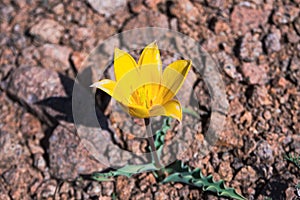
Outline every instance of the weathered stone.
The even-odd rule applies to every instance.
[[[163,1],[164,0],[145,0],[145,2],[146,6],[151,8],[154,9],[157,5]]]
[[[221,163],[219,167],[218,174],[220,175],[221,179],[222,179],[229,182],[230,181],[231,181],[233,177],[233,173],[232,169],[230,165],[230,162],[226,161],[225,161],[221,162]]]
[[[300,35],[299,37],[294,29],[289,29],[289,31],[287,33],[287,38],[290,43],[299,43],[300,39]]]
[[[246,128],[250,127],[250,126],[252,123],[253,118],[251,113],[246,111],[241,117],[240,120],[240,122],[242,125],[243,123]]]
[[[77,71],[80,71],[80,69],[84,61],[87,56],[88,55],[80,52],[75,51],[77,52],[73,52],[71,56],[71,60],[73,64]]]
[[[91,0],[87,0],[88,2],[92,7],[95,10],[99,13],[104,15],[107,17],[111,16],[112,15],[118,11],[118,10],[123,9],[126,5],[126,0],[117,0],[105,1]]]
[[[49,140],[50,169],[50,173],[55,177],[61,179],[70,179],[74,180],[76,178],[81,174],[87,174],[91,173],[95,171],[100,171],[103,169],[103,165],[91,158],[87,150],[81,145],[79,145],[79,139],[76,135],[75,128],[72,124],[71,129],[59,125],[53,132]]]
[[[297,17],[300,10],[300,9],[294,6],[290,5],[287,5],[283,6],[277,7],[276,11],[274,12],[272,16],[272,20],[276,25],[285,24],[292,22]]]
[[[233,127],[233,122],[230,118],[226,118],[225,122],[222,121],[219,125],[220,127],[217,128],[221,129],[219,133],[217,135],[217,145],[219,145],[228,148],[237,148],[241,146],[242,146],[242,140],[241,135],[237,135],[235,129],[234,125]]]
[[[251,30],[257,28],[261,25],[265,24],[268,20],[268,16],[269,12],[264,11],[260,9],[257,9],[244,6],[240,5],[238,5],[234,7],[234,8],[230,18],[231,20],[231,25],[234,32],[240,34],[238,35],[242,35]]]
[[[226,0],[208,0],[206,1],[210,7],[216,8],[224,10],[225,9],[230,5],[230,1]],[[200,0],[196,0],[200,2],[202,1]]]
[[[10,77],[7,88],[9,94],[13,96],[35,113],[42,119],[51,124],[52,124],[51,119],[49,122],[49,115],[54,118],[59,116],[59,120],[65,120],[69,121],[72,120],[71,111],[71,100],[70,96],[73,85],[73,81],[70,79],[55,72],[45,69],[38,67],[22,67],[14,71]]]
[[[0,199],[5,200],[10,200],[11,199],[9,195],[4,193],[6,192],[4,191],[2,191],[0,190],[1,191],[0,198]]]
[[[0,149],[2,153],[1,155],[0,168],[0,174],[12,167],[13,165],[17,165],[20,160],[25,159],[25,158],[30,156],[28,149],[24,149],[20,143],[19,142],[19,138],[18,140],[17,136],[12,133],[4,132],[5,131],[1,132],[0,133]]]
[[[214,30],[216,34],[225,33],[229,33],[230,31],[230,27],[228,23],[224,21],[220,20],[219,20],[215,23],[214,28]]]
[[[229,111],[229,115],[232,116],[240,114],[243,110],[244,112],[244,108],[242,104],[240,103],[239,98],[235,98],[230,102]]]
[[[37,179],[41,185],[42,181],[42,177],[40,173],[39,173],[34,169],[27,163],[25,163],[19,160],[18,164],[14,167],[11,168],[4,173],[3,176],[5,180],[11,187],[10,196],[14,199],[30,199],[30,194],[28,191],[29,186],[33,184]]]
[[[135,184],[133,180],[126,178],[128,177],[123,177],[121,176],[117,178],[116,187],[118,195],[121,199],[130,199],[131,193],[135,186]]]
[[[56,180],[52,179],[48,180],[45,180],[42,184],[41,183],[37,190],[37,196],[36,194],[37,199],[43,199],[52,198],[55,194],[56,189],[58,185],[57,184]]]
[[[169,26],[168,20],[167,16],[155,11],[149,10],[148,11],[142,12],[137,16],[129,20],[127,24],[124,26],[124,30],[129,30],[137,28],[146,27],[155,27],[168,28]],[[149,41],[150,38],[155,38],[159,32],[150,30],[146,33],[142,34],[138,32],[138,31],[133,34],[129,35],[125,33],[123,36],[124,38],[123,40],[125,44],[130,44],[131,47],[133,43],[134,44],[140,44],[144,46],[146,41]]]
[[[240,57],[244,60],[247,61],[253,61],[260,56],[261,53],[262,55],[262,45],[259,39],[259,35],[258,34],[252,35],[250,32],[246,33],[242,40],[241,46],[239,52]]]
[[[11,49],[5,49],[4,47],[3,51],[0,52],[0,80],[1,80],[6,77],[9,73],[15,66],[16,57]]]
[[[30,34],[43,40],[51,43],[55,43],[55,44],[59,43],[60,39],[62,36],[64,29],[64,27],[57,22],[51,19],[44,19],[42,20],[41,20],[30,29]]]
[[[0,116],[1,120],[0,125],[1,129],[0,134],[0,149],[3,153],[0,157],[0,174],[4,171],[8,169],[22,161],[22,162],[30,160],[30,153],[36,153],[31,150],[30,144],[34,141],[39,144],[39,140],[44,136],[40,122],[36,118],[30,114],[25,112],[25,110],[17,104],[12,102],[8,98],[5,94],[0,92],[0,100],[2,103],[0,107]],[[25,139],[28,139],[28,144],[29,148],[26,146],[22,145]],[[39,146],[41,153],[44,153],[42,148]]]
[[[281,48],[280,40],[281,36],[281,34],[279,30],[277,29],[272,33],[268,34],[264,40],[264,44],[266,49],[268,53],[276,52],[280,50]]]
[[[158,12],[149,10],[150,11],[143,12],[141,13],[136,17],[128,21],[129,22],[125,25],[124,30],[129,30],[134,28],[138,28],[148,26],[153,27],[151,26],[157,27],[168,28],[168,20],[166,16]]]
[[[294,187],[290,187],[286,189],[285,192],[286,199],[296,199],[299,197],[299,193],[297,198],[297,195],[296,197],[295,190],[298,190]]]
[[[237,71],[234,60],[233,61],[232,57],[225,52],[223,51],[220,52],[216,54],[218,61],[220,65],[223,69],[226,74],[231,78],[240,80],[241,78],[241,74],[237,72]]]
[[[90,30],[89,28],[81,27],[72,27],[74,28],[72,33],[73,36],[76,41],[80,41],[81,42],[89,39],[90,38],[96,37],[95,36],[94,31]]]
[[[138,13],[139,13],[146,10],[146,8],[143,4],[143,0],[133,0],[129,2],[130,7],[133,12]]]
[[[97,182],[92,182],[92,184],[88,187],[87,192],[90,196],[102,196],[101,184]]]
[[[57,5],[53,7],[53,11],[56,13],[54,14],[61,15],[64,13],[64,5],[61,3],[57,4]]]
[[[238,181],[239,183],[243,188],[247,189],[258,179],[257,172],[253,169],[254,168],[250,166],[246,166],[239,170],[234,179]]]
[[[260,160],[260,163],[268,164],[272,164],[274,162],[274,158],[273,151],[271,147],[268,143],[267,141],[263,141],[263,140],[259,142],[258,143],[257,147],[254,152]]]
[[[170,9],[171,14],[172,14],[178,17],[180,20],[185,21],[190,23],[195,22],[200,20],[201,16],[201,15],[196,7],[188,0],[184,0],[180,1],[174,1],[174,5],[173,3]]]
[[[36,47],[34,46],[29,46],[22,50],[21,54],[18,56],[17,61],[19,64],[20,62],[20,66],[36,66],[38,65],[38,61],[40,58],[40,53]]]
[[[41,56],[41,64],[46,68],[55,70],[60,72],[64,72],[64,70],[66,70],[70,68],[69,58],[72,51],[69,47],[51,44],[46,44],[40,47],[39,48],[39,49]]]
[[[267,65],[257,65],[254,63],[243,63],[242,67],[241,65],[241,70],[243,75],[249,84],[262,84],[266,83],[267,79],[267,75],[268,67]]]
[[[254,106],[267,105],[271,105],[272,103],[271,98],[266,87],[262,86],[258,86],[260,87],[255,87],[253,92],[252,93],[250,100],[250,101],[253,105]]]
[[[300,16],[298,17],[294,20],[293,26],[294,24],[294,29],[295,29],[298,35],[300,35]]]

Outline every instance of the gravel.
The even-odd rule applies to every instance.
[[[299,181],[300,175],[298,168],[285,160],[284,155],[296,152],[300,155],[300,92],[300,14],[299,1],[268,1],[257,0],[240,2],[220,0],[200,0],[168,1],[164,0],[96,1],[92,0],[82,1],[17,1],[5,0],[0,2],[0,103],[0,199],[112,199],[116,197],[120,199],[219,199],[210,193],[179,183],[158,184],[156,178],[149,172],[129,177],[119,177],[111,181],[101,183],[78,179],[80,175],[104,170],[107,166],[97,161],[77,134],[72,115],[72,92],[75,74],[86,69],[80,65],[86,56],[99,44],[112,35],[135,28],[153,26],[172,29],[188,35],[200,43],[220,65],[220,69],[230,104],[226,118],[224,131],[220,131],[217,145],[211,151],[207,148],[204,138],[211,114],[217,117],[222,114],[212,112],[208,90],[202,78],[191,72],[188,85],[184,85],[183,97],[190,96],[192,91],[199,102],[201,118],[193,121],[189,116],[184,118],[192,127],[181,127],[173,124],[173,129],[167,133],[166,140],[171,140],[179,130],[184,130],[184,136],[188,143],[187,150],[176,156],[192,167],[199,167],[205,175],[212,174],[216,180],[221,179],[225,180],[227,186],[233,187],[248,199],[262,200],[268,197],[275,199],[299,199],[295,186]],[[127,153],[115,155],[117,151],[111,145],[137,152],[146,151],[147,142],[134,138],[133,130],[143,130],[138,122],[118,113],[115,104],[102,102],[101,107],[97,111],[105,127],[84,136],[88,139],[95,136],[94,145],[102,146],[101,153],[111,155],[110,161],[122,165],[119,161],[121,156],[128,157]],[[142,37],[138,35],[133,37],[134,41],[123,41],[115,40],[113,45],[103,47],[106,56],[112,54],[114,45],[136,42]],[[188,48],[187,44],[180,44],[178,48]],[[164,52],[162,58],[169,62]],[[102,66],[105,62],[100,60],[98,64]]]

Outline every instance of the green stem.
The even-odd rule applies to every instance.
[[[146,131],[148,136],[148,140],[150,144],[151,150],[152,160],[153,158],[155,167],[160,168],[162,167],[159,160],[156,150],[155,143],[154,145],[154,140],[151,126],[151,122],[150,118],[145,118],[144,120],[146,128]]]

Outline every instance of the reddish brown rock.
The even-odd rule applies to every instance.
[[[146,0],[144,1],[146,5],[147,6],[153,9],[160,3],[164,0]]]
[[[10,196],[14,199],[30,199],[30,197],[29,186],[33,184],[37,179],[41,185],[42,181],[42,179],[41,174],[31,167],[29,163],[25,163],[24,161],[19,160],[17,167],[13,167],[6,171],[3,175],[3,176],[5,180],[11,187]]]
[[[276,7],[276,11],[273,13],[272,17],[272,21],[277,25],[290,23],[291,22],[298,16],[300,9],[295,6],[291,5],[286,5],[282,6]]]
[[[294,24],[294,28],[298,35],[300,35],[300,16],[298,17],[294,20],[293,26]]]
[[[155,27],[168,28],[169,26],[168,20],[167,16],[156,11],[149,10],[144,12],[139,13],[139,15],[131,19],[125,24],[124,29],[125,30],[129,30],[137,28],[148,27]],[[137,31],[135,34],[127,35],[129,34],[124,34],[123,38],[124,37],[125,37],[123,41],[127,44],[140,44],[144,46],[146,41],[149,41],[150,44],[149,38],[153,37],[155,38],[159,33],[156,31],[149,30],[149,31],[141,33]]]
[[[93,164],[88,153],[73,135],[73,127],[64,121],[72,122],[71,99],[73,81],[54,72],[73,75],[69,62],[78,70],[83,57],[79,53],[87,53],[112,35],[125,29],[154,26],[170,27],[192,37],[211,52],[217,52],[214,56],[221,67],[228,97],[231,101],[230,112],[225,112],[229,119],[221,139],[225,148],[218,146],[210,150],[204,144],[207,125],[218,119],[214,126],[217,130],[225,121],[210,108],[211,98],[204,87],[196,87],[194,93],[199,101],[201,118],[195,121],[185,116],[184,121],[189,127],[183,127],[184,136],[188,142],[188,148],[181,158],[192,166],[200,166],[204,174],[212,174],[218,179],[230,180],[232,171],[233,178],[227,185],[235,188],[249,199],[291,199],[299,196],[295,187],[299,170],[292,164],[281,158],[283,154],[300,152],[299,123],[300,98],[298,90],[300,81],[300,48],[299,39],[300,35],[299,0],[286,1],[264,0],[253,0],[240,2],[231,0],[156,0],[152,1],[146,0],[127,1],[120,11],[114,2],[94,1],[94,5],[85,1],[20,1],[2,0],[0,4],[0,45],[0,80],[0,114],[0,199],[110,199],[116,196],[121,199],[179,199],[183,197],[190,199],[217,199],[214,195],[183,184],[157,184],[151,173],[146,173],[127,178],[121,176],[110,182],[73,181],[78,174],[85,171],[90,172],[89,164]],[[111,144],[111,138],[121,148],[133,150],[139,152],[147,150],[147,142],[139,142],[132,133],[144,130],[140,124],[130,124],[130,118],[122,115],[117,117],[110,111],[106,115],[114,128],[111,133],[99,134],[99,127],[86,139],[106,151],[110,160],[119,164],[123,157],[117,150],[108,148],[100,142]],[[108,41],[97,53],[100,57],[92,57],[96,68],[106,65],[106,60],[111,59],[114,47],[125,44],[152,41],[154,33],[148,32],[146,36],[132,35],[130,41],[123,38],[118,42]],[[76,53],[68,52],[62,57],[55,55],[65,53],[63,48],[50,56],[40,51],[46,43],[51,43],[53,51],[58,45],[73,49]],[[48,30],[37,30],[36,34],[30,32],[45,19],[52,20],[64,29],[54,27]],[[266,66],[266,71],[251,69],[235,69],[244,62],[252,62],[253,67]],[[175,45],[178,49],[193,49],[194,46],[176,40]],[[170,142],[180,129],[178,126],[168,132],[166,139]],[[183,99],[187,100],[192,87],[183,86]],[[113,6],[113,10],[101,8],[99,13],[95,4]],[[239,73],[243,73],[245,80],[249,79],[253,83],[245,84]],[[63,67],[55,68],[53,63],[65,63]],[[162,55],[164,66],[171,62]],[[53,132],[51,122],[59,125]],[[228,152],[228,158],[223,158],[223,150]],[[91,112],[84,107],[80,114]],[[158,41],[159,48],[167,46]],[[49,148],[49,136],[51,141],[51,152]],[[114,74],[111,68],[107,75]],[[48,31],[54,33],[47,38]],[[82,95],[84,105],[87,99]],[[70,181],[61,179],[70,177]],[[202,153],[209,155],[203,158]],[[175,148],[169,149],[176,153]],[[82,168],[74,163],[80,163]],[[227,102],[222,100],[221,105]]]
[[[51,44],[46,44],[42,46],[39,49],[41,56],[41,64],[46,68],[61,72],[63,72],[68,69],[70,68],[69,58],[72,51],[69,47]]]
[[[126,177],[121,177],[121,176],[117,178],[116,186],[118,195],[121,199],[130,199],[133,188],[134,190],[135,184],[134,180],[130,179]]]
[[[253,118],[251,113],[246,111],[241,117],[240,119],[240,123],[243,124],[247,129],[252,123],[252,118]]]
[[[77,178],[81,174],[88,174],[96,171],[100,171],[103,169],[103,165],[96,161],[97,160],[92,159],[87,150],[81,145],[79,145],[79,138],[75,134],[75,128],[73,125],[73,130],[62,126],[58,126],[53,132],[53,133],[49,140],[50,167],[50,173],[55,177],[61,179],[68,179],[68,180]]]
[[[124,30],[129,30],[134,28],[149,27],[157,27],[168,28],[168,20],[166,16],[158,12],[149,10],[148,11],[140,13],[138,16],[128,21],[129,22],[125,25]]]
[[[261,25],[265,24],[268,20],[268,18],[269,12],[264,11],[261,9],[257,9],[240,5],[238,5],[234,7],[233,12],[232,12],[230,17],[231,21],[231,26],[234,32],[238,34],[238,35],[242,35],[251,30],[257,28]]]
[[[239,98],[235,98],[230,102],[229,111],[229,115],[232,116],[240,114],[244,109],[243,105],[240,103]]]
[[[55,43],[55,44],[59,43],[60,39],[62,36],[64,29],[64,27],[57,22],[51,19],[44,19],[42,20],[41,20],[30,29],[30,34],[38,38],[51,43]]]
[[[263,86],[258,86],[260,87],[255,87],[250,98],[250,103],[255,106],[266,105],[271,105],[272,103],[271,96],[270,96],[267,88]]]
[[[61,15],[64,13],[64,7],[63,3],[61,3],[57,4],[57,5],[53,7],[53,11],[56,13],[54,14]]]
[[[276,52],[280,50],[281,48],[280,37],[281,39],[281,34],[280,30],[276,29],[272,32],[273,33],[268,34],[264,40],[264,44],[266,49],[268,53]]]
[[[56,189],[58,185],[57,186],[57,181],[53,179],[49,179],[51,180],[47,180],[40,185],[37,190],[37,195],[35,196],[39,199],[43,199],[52,198],[55,194]]]
[[[79,52],[75,51],[77,52],[73,52],[71,56],[71,60],[73,64],[77,71],[80,71],[80,69],[83,63],[87,56],[87,54]]]
[[[230,162],[226,161],[223,161],[219,166],[218,174],[219,174],[221,179],[229,182],[230,181],[232,180],[233,176],[233,171],[230,165]]]
[[[206,1],[210,7],[216,8],[224,10],[224,9],[228,8],[229,5],[230,7],[230,1],[226,0],[209,0],[207,1]],[[201,2],[201,0],[197,0],[200,2]]]
[[[295,189],[296,190],[294,187],[290,187],[285,190],[286,199],[296,199],[300,196],[297,197],[295,193]]]
[[[94,10],[101,14],[106,15],[104,16],[108,17],[112,15],[118,11],[118,10],[123,9],[126,5],[126,0],[120,0],[104,1],[92,0],[88,0],[88,2]]]
[[[6,77],[9,73],[15,66],[16,57],[11,49],[3,49],[3,50],[0,54],[0,80],[1,80]]]
[[[291,146],[292,144],[293,149],[295,149],[295,154],[296,152],[299,156],[300,152],[300,136],[298,135],[292,135],[292,141],[293,139]]]
[[[0,190],[1,191],[0,198],[3,200],[10,200],[11,199],[9,195],[4,192],[6,191],[2,191]]]
[[[38,49],[34,46],[30,46],[25,48],[24,48],[21,53],[19,57],[18,55],[18,64],[19,62],[21,66],[36,66],[38,65],[38,61],[40,58],[40,53]]]
[[[226,121],[221,123],[223,123],[224,124],[219,123],[220,129],[222,126],[222,128],[218,134],[216,135],[217,137],[217,145],[228,148],[237,148],[241,146],[242,146],[242,135],[238,135],[237,132],[237,131],[233,125],[233,122],[231,118],[226,118]]]
[[[73,38],[77,41],[81,41],[79,42],[85,41],[94,37],[95,37],[94,30],[89,29],[91,28],[79,27],[73,27],[74,29],[72,30]]]
[[[201,20],[201,15],[196,7],[188,0],[184,0],[180,1],[174,1],[174,5],[173,3],[170,9],[171,14],[175,15],[176,16],[181,20],[190,23],[195,22]]]
[[[242,40],[241,46],[239,52],[240,57],[244,60],[247,61],[253,61],[259,57],[262,52],[262,44],[259,39],[259,34],[254,34],[253,36],[250,32],[246,33]]]
[[[225,33],[229,33],[230,31],[230,25],[226,22],[219,20],[218,20],[215,25],[214,28],[215,33],[218,34],[223,33],[221,32]]]
[[[265,141],[261,140],[263,141],[259,141],[257,146],[254,152],[257,156],[259,160],[260,158],[260,163],[263,163],[271,165],[274,161],[274,155],[273,151],[271,147],[268,143],[269,142]]]
[[[67,117],[60,118],[63,120],[71,120],[71,101],[70,97],[73,84],[72,80],[57,73],[40,67],[25,67],[17,69],[13,72],[9,79],[7,89],[9,94],[13,96],[25,105],[44,121],[52,124],[51,120],[49,120],[49,115],[55,118],[58,115]]]
[[[239,185],[241,185],[245,191],[246,193],[248,188],[252,188],[251,187],[255,182],[258,178],[257,173],[253,168],[254,167],[248,166],[246,166],[239,170],[234,179],[239,182]]]
[[[220,64],[224,71],[230,78],[235,79],[241,80],[241,74],[237,72],[237,71],[234,60],[230,55],[223,51],[222,51],[218,53],[217,52],[217,56],[219,64]]]
[[[146,10],[146,8],[143,3],[143,0],[133,0],[129,2],[130,7],[133,12],[138,13],[139,13]]]
[[[292,31],[287,33],[287,37],[289,41],[289,42],[294,43],[299,43],[300,39],[300,38],[294,30],[290,30]]]
[[[257,65],[254,63],[243,63],[243,66],[242,64],[241,69],[242,73],[246,80],[249,84],[262,84],[266,83],[267,79],[267,76],[268,66],[264,64],[265,65]]]

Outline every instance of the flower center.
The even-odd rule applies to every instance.
[[[174,93],[163,85],[156,83],[150,83],[142,86],[137,89],[131,94],[130,99],[130,104],[136,104],[145,108],[148,109],[155,105],[160,105],[172,98],[174,97]]]

